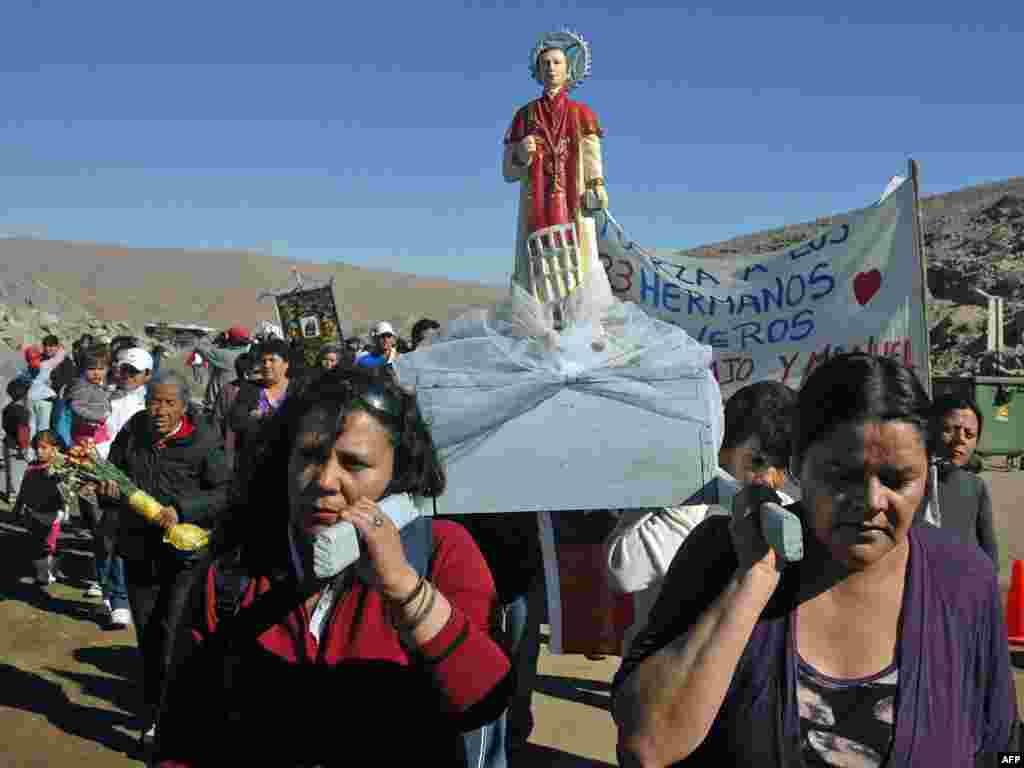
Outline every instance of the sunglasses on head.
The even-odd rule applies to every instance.
[[[394,421],[400,423],[404,412],[403,405],[397,397],[386,389],[377,385],[372,385],[364,392],[355,396],[350,402],[351,404],[364,409],[372,413],[377,412],[385,415]]]

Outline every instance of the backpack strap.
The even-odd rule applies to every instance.
[[[237,721],[241,713],[233,697],[234,685],[241,662],[240,647],[283,619],[302,597],[298,585],[291,579],[278,582],[265,594],[260,596],[244,613],[240,611],[242,601],[252,579],[240,558],[240,549],[211,561],[214,585],[213,606],[219,623],[213,641],[220,644],[222,659],[221,689],[225,696],[226,716],[229,721]],[[416,519],[403,528],[400,535],[407,560],[420,577],[427,574],[433,562],[432,518],[424,516]],[[203,604],[208,604],[209,598],[203,579],[202,590],[207,597]]]
[[[214,604],[215,614],[219,620],[225,617],[234,616],[239,612],[242,600],[251,581],[251,577],[246,569],[239,561],[239,552],[237,551],[216,560],[212,564],[214,580]],[[427,575],[433,563],[433,547],[432,518],[428,516],[421,516],[412,521],[400,531],[401,542],[408,562],[420,577]]]
[[[216,617],[234,616],[240,608],[243,597],[251,581],[251,577],[247,572],[237,561],[237,555],[234,562],[225,562],[226,558],[213,562],[214,594],[214,608]]]

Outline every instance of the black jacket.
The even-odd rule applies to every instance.
[[[438,516],[438,519],[448,519],[458,523],[468,530],[480,549],[494,578],[499,599],[502,604],[507,604],[528,593],[542,573],[543,563],[539,535],[537,513],[480,513],[468,515]]]
[[[69,353],[57,367],[53,369],[50,376],[51,388],[57,393],[57,397],[62,397],[66,395],[68,390],[77,377],[77,368]]]
[[[227,428],[232,430],[236,436],[235,450],[236,462],[244,465],[253,455],[252,451],[259,438],[259,434],[267,419],[253,419],[249,413],[258,407],[262,389],[259,385],[249,382],[243,382],[234,400],[227,418]],[[300,391],[300,383],[298,378],[290,378],[284,399],[295,396]]]
[[[231,477],[220,435],[202,419],[190,414],[194,432],[183,438],[172,438],[165,447],[157,449],[149,415],[146,411],[139,411],[121,430],[111,446],[109,460],[125,472],[136,485],[166,506],[174,507],[181,522],[193,523],[212,530],[218,516],[226,508]],[[164,531],[132,510],[125,509],[123,500],[119,511],[118,554],[131,561],[156,559],[166,546],[162,541]]]

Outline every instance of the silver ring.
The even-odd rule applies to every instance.
[[[378,516],[374,516],[372,520],[374,526],[379,527],[383,526],[384,521],[382,517]]]

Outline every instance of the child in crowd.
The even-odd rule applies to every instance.
[[[23,355],[26,363],[26,367],[21,376],[28,379],[34,379],[39,372],[43,359],[41,349],[34,345],[24,347]]]
[[[29,534],[33,544],[32,550],[36,582],[41,585],[48,585],[64,577],[57,566],[56,548],[61,525],[68,517],[67,506],[58,488],[58,479],[47,474],[47,469],[59,450],[66,450],[63,440],[53,430],[39,430],[31,441],[35,453],[35,460],[25,473],[14,509],[15,517],[23,516],[27,518]]]
[[[28,461],[27,452],[30,446],[31,428],[31,415],[26,401],[31,382],[25,379],[15,379],[8,383],[6,390],[11,402],[4,407],[2,414],[3,438],[3,457],[5,472],[5,482],[4,493],[8,503],[16,498]]]
[[[110,366],[110,353],[106,347],[97,346],[84,351],[82,355],[82,375],[70,389],[69,399],[73,417],[71,435],[73,445],[80,445],[90,438],[94,442],[100,455],[105,459],[109,450],[111,439],[107,424],[111,412],[110,391],[107,386],[107,377]]]

